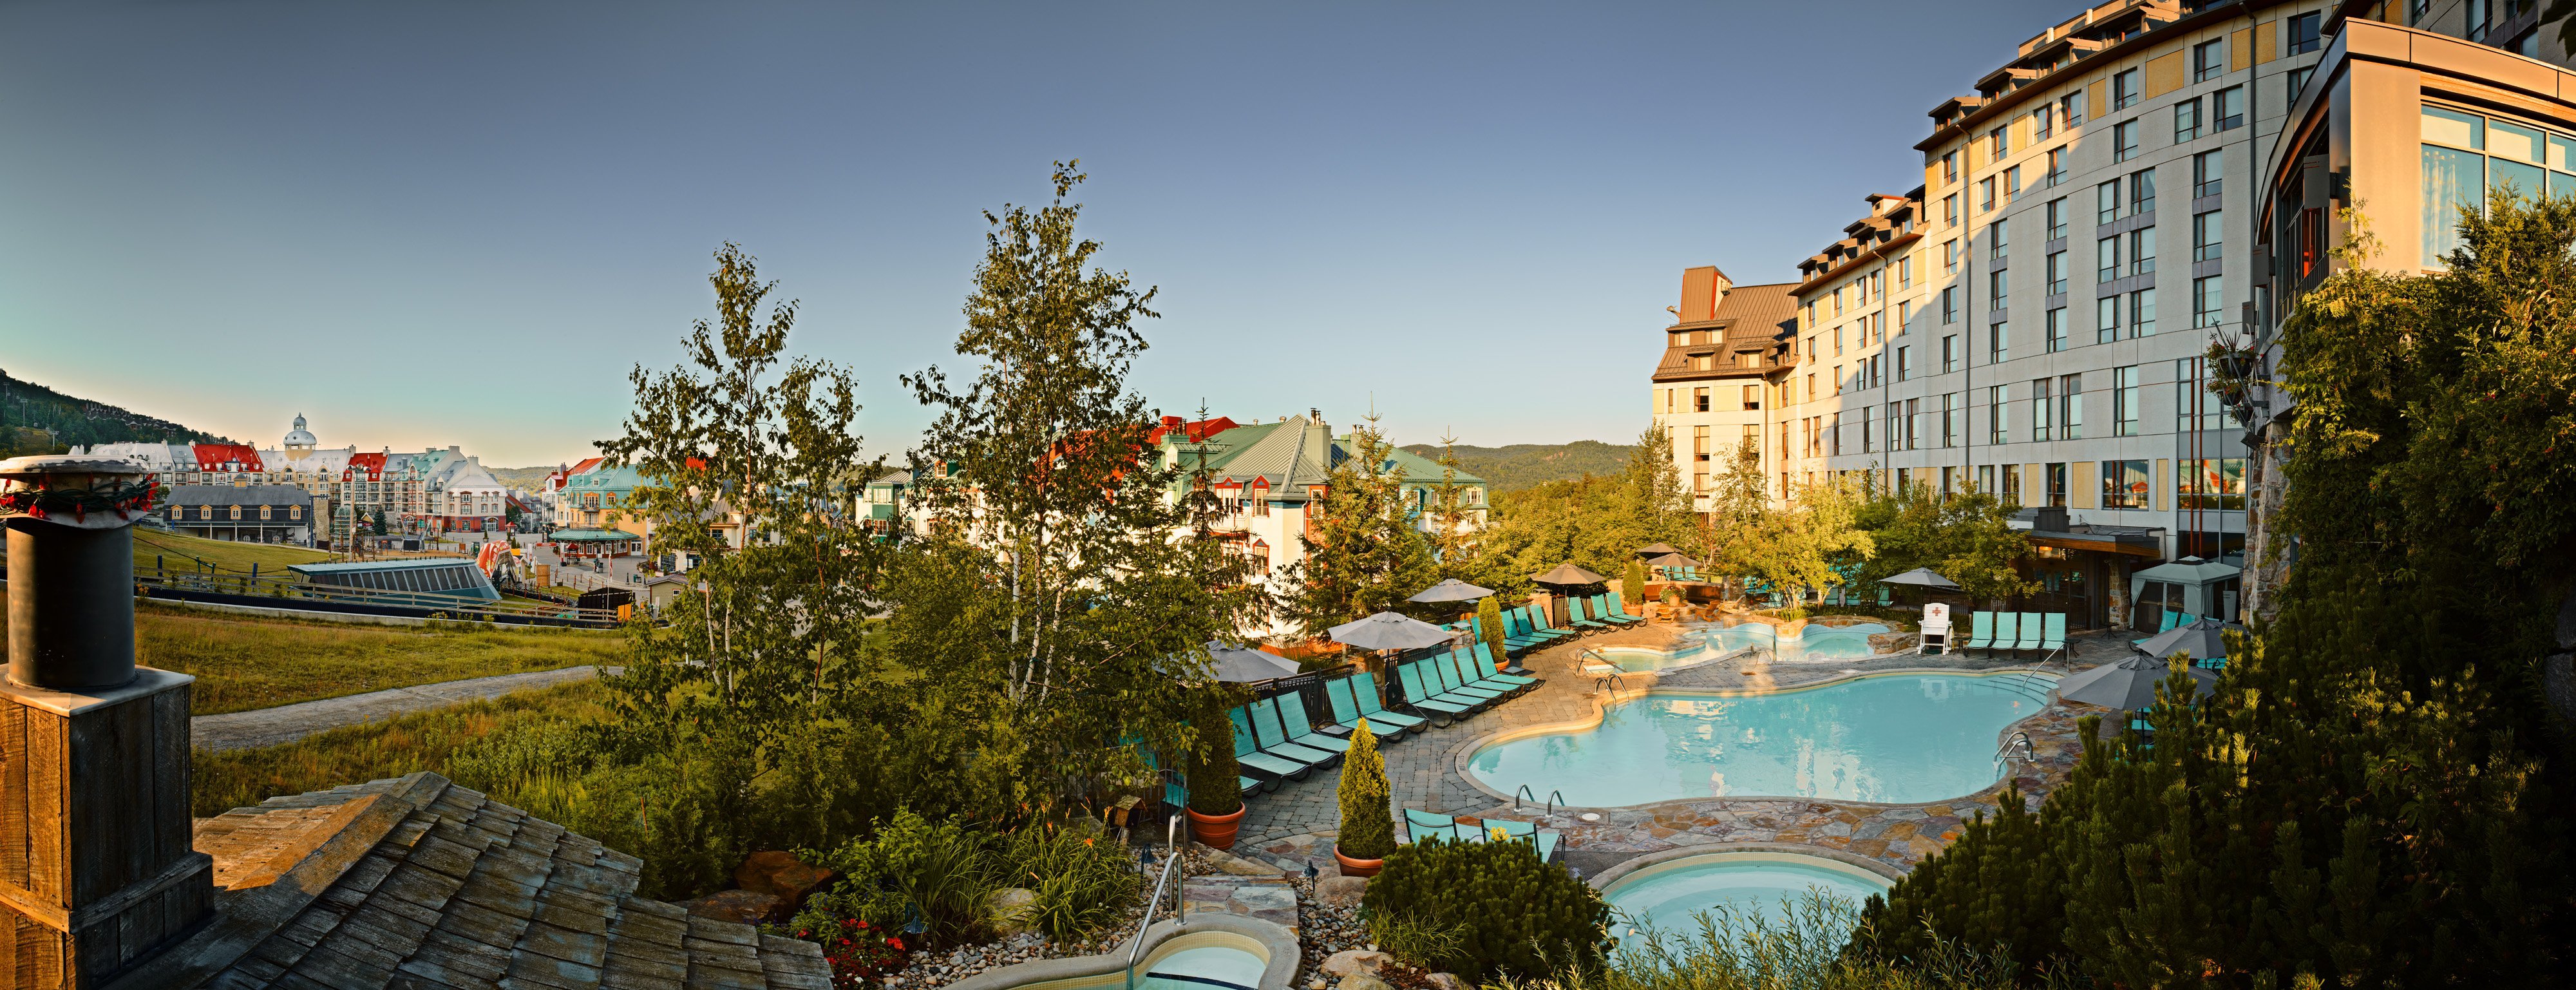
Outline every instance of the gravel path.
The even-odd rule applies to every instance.
[[[263,747],[290,742],[316,732],[523,691],[588,680],[596,676],[599,668],[581,665],[557,670],[485,677],[391,689],[249,711],[192,717],[191,732],[195,747],[216,751]]]

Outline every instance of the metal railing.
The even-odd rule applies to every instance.
[[[427,616],[467,621],[523,622],[534,619],[589,625],[614,625],[620,621],[616,610],[563,605],[545,601],[510,599],[482,601],[426,590],[391,590],[310,582],[290,572],[272,574],[161,567],[138,567],[134,573],[138,594],[183,599],[196,595],[258,600],[248,603],[287,609],[310,608],[321,602],[422,613]]]
[[[1521,806],[1521,800],[1524,795],[1528,796],[1530,800],[1537,801],[1536,796],[1530,785],[1524,783],[1516,790],[1513,800],[1513,809],[1518,810]],[[1547,814],[1552,815],[1555,807],[1563,800],[1561,790],[1552,790],[1546,803]]]
[[[1135,987],[1135,970],[1145,945],[1145,936],[1156,915],[1165,892],[1175,877],[1178,867],[1186,859],[1186,848],[1180,842],[1185,814],[1176,810],[1167,824],[1167,845],[1170,851],[1149,901],[1148,908],[1140,922],[1133,938],[1124,976],[1124,987],[1131,990]],[[1185,925],[1185,906],[1175,894],[1175,929]]]

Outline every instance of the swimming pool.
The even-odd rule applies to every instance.
[[[2046,682],[2018,672],[2004,675],[1913,673],[1870,675],[1814,687],[1762,692],[1697,692],[1658,689],[1608,707],[1598,727],[1525,736],[1484,745],[1468,758],[1467,770],[1475,780],[1503,795],[1526,785],[1539,800],[1561,792],[1560,805],[1603,807],[1718,796],[1813,797],[1886,803],[1921,803],[1968,795],[1995,783],[2003,769],[1993,758],[2002,729],[2046,706]]]
[[[1732,851],[1698,854],[1647,866],[1612,881],[1603,892],[1606,902],[1623,917],[1613,932],[1623,936],[1635,930],[1650,930],[1662,935],[1695,935],[1699,927],[1697,915],[1721,908],[1743,922],[1759,916],[1776,926],[1788,923],[1793,905],[1817,892],[1858,905],[1871,895],[1882,895],[1892,887],[1892,881],[1870,870],[1823,857],[1764,851]]]
[[[1844,626],[1806,625],[1794,636],[1779,638],[1776,625],[1745,621],[1731,626],[1694,628],[1682,633],[1682,644],[1670,650],[1647,647],[1610,647],[1597,651],[1624,671],[1659,670],[1707,660],[1750,647],[1768,649],[1772,662],[1793,663],[1862,658],[1873,655],[1869,636],[1891,631],[1891,627],[1878,623],[1860,623]]]

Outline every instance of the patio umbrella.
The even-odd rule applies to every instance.
[[[1435,603],[1477,600],[1495,593],[1490,589],[1482,588],[1453,578],[1442,580],[1429,588],[1409,598],[1408,601],[1418,603]]]
[[[1538,583],[1553,585],[1585,585],[1602,583],[1607,580],[1604,576],[1568,562],[1561,564],[1545,573],[1533,576],[1532,580]]]
[[[1332,627],[1328,632],[1331,639],[1349,646],[1372,650],[1406,650],[1440,645],[1449,641],[1451,634],[1437,626],[1391,612],[1380,612],[1350,623]]]
[[[1880,579],[1879,583],[1916,586],[1941,589],[1960,589],[1958,584],[1926,568],[1918,568],[1913,570]]]
[[[2155,703],[2155,686],[2170,674],[2166,661],[2143,655],[2136,655],[2117,663],[2105,665],[2065,677],[2059,682],[2057,693],[2060,698],[2124,710],[2138,710]],[[2195,698],[2208,695],[2218,676],[2216,672],[2197,668],[2187,668],[2196,683]]]
[[[1229,683],[1258,683],[1294,675],[1300,672],[1299,664],[1274,654],[1233,644],[1211,641],[1207,646],[1214,663],[1217,681]]]
[[[2178,652],[2187,653],[2191,659],[2198,660],[2228,656],[2222,633],[2236,627],[2205,617],[2175,627],[2137,644],[2137,648],[2148,656],[2160,660]]]
[[[1693,567],[1704,566],[1701,562],[1679,553],[1669,553],[1648,560],[1644,562],[1650,566],[1663,567]]]
[[[1636,551],[1637,556],[1646,557],[1681,553],[1680,549],[1661,542],[1657,542]]]

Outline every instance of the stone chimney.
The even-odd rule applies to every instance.
[[[189,718],[192,677],[135,665],[131,522],[150,510],[152,486],[142,467],[129,461],[42,455],[0,461],[0,521],[7,529],[8,668],[0,684],[0,918],[11,934],[0,938],[0,969],[17,987],[100,987],[196,928],[212,913],[212,860],[192,843]]]

